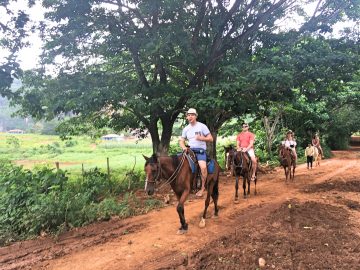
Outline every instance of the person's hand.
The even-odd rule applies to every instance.
[[[246,148],[241,148],[242,153],[243,152],[246,152]]]
[[[189,149],[188,151],[189,148],[188,147],[184,147],[183,150],[183,152],[188,153]]]

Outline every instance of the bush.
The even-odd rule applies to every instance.
[[[73,140],[69,140],[65,141],[65,147],[72,147],[77,145],[79,143],[77,141]]]
[[[70,228],[82,226],[98,220],[108,220],[113,215],[125,217],[148,211],[153,208],[161,206],[161,203],[155,200],[147,201],[143,204],[132,192],[127,192],[120,202],[113,196],[128,189],[127,181],[115,181],[97,168],[84,173],[83,178],[70,182],[66,171],[51,169],[47,167],[42,167],[33,171],[25,170],[21,167],[13,165],[7,160],[0,160],[0,245],[38,235],[42,232],[53,233],[61,232]],[[127,173],[127,177],[131,180],[131,188],[135,188],[143,184],[141,171],[132,171]]]

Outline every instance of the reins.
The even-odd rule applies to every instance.
[[[169,184],[176,179],[183,164],[186,156],[187,155],[183,152],[181,160],[179,164],[171,176],[163,183],[162,183],[158,189],[159,190],[160,190],[167,184]],[[158,160],[159,166],[159,174],[157,175],[161,176],[161,168],[160,159]],[[157,179],[158,178],[155,178],[155,182]]]

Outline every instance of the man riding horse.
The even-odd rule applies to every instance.
[[[243,123],[242,126],[242,132],[239,133],[237,137],[237,151],[241,151],[246,153],[250,156],[252,163],[252,170],[251,181],[255,181],[256,177],[257,160],[256,159],[254,149],[255,134],[249,131],[249,126],[247,123]]]
[[[213,138],[207,126],[196,119],[198,115],[196,109],[190,108],[186,114],[186,118],[189,124],[183,129],[179,144],[183,151],[189,151],[185,144],[185,140],[187,140],[191,150],[195,153],[197,158],[201,173],[201,189],[197,192],[196,196],[201,197],[205,189],[205,184],[208,172],[207,171],[207,166],[206,162],[207,158],[206,153],[206,142],[212,142]]]

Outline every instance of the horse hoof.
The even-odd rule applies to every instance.
[[[212,218],[214,219],[218,219],[220,217],[217,215],[213,215]]]
[[[234,201],[235,204],[238,204],[239,202],[238,198],[237,200],[236,198]]]
[[[181,229],[180,229],[177,231],[177,235],[182,235],[187,233],[187,230]]]
[[[205,219],[203,218],[201,218],[201,220],[199,224],[200,229],[201,228],[204,228],[206,225]]]

